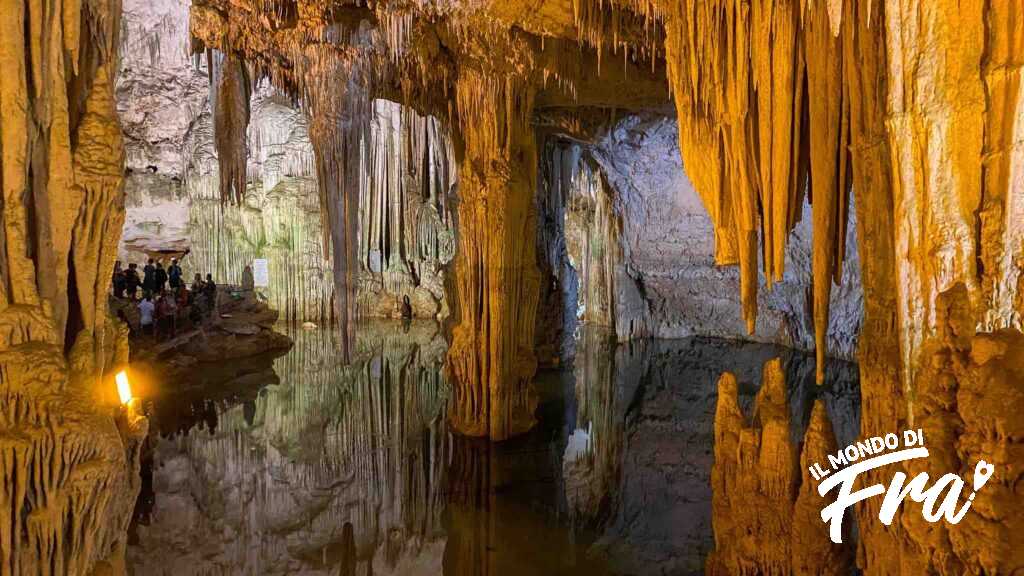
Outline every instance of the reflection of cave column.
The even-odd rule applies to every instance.
[[[465,70],[457,83],[457,99],[464,154],[460,165],[459,246],[456,269],[456,288],[461,321],[455,329],[448,360],[455,379],[451,417],[454,428],[464,434],[503,439],[532,427],[535,401],[531,397],[530,382],[537,366],[533,349],[535,313],[539,292],[535,253],[536,248],[533,188],[536,182],[536,143],[528,122],[532,107],[532,92],[512,79],[492,76]]]
[[[563,462],[566,498],[574,515],[584,522],[591,522],[600,519],[601,515],[607,512],[606,505],[618,491],[625,420],[624,408],[619,400],[619,392],[629,384],[619,379],[618,358],[614,335],[605,330],[585,329],[582,334],[575,359],[575,392],[578,407],[576,429],[569,438]],[[634,372],[626,377],[637,377]]]
[[[448,492],[447,523],[448,541],[445,549],[444,562],[446,576],[493,576],[496,572],[489,549],[493,540],[493,524],[492,513],[494,505],[492,486],[492,447],[465,439],[456,439],[452,445],[451,460],[448,481]]]

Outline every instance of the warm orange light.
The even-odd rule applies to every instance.
[[[121,403],[126,405],[132,400],[132,395],[130,386],[126,372],[122,370],[115,376],[119,396]]]

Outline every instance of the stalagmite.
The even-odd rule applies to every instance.
[[[738,383],[733,373],[724,373],[718,382],[718,401],[715,416],[715,459],[711,480],[713,495],[712,503],[716,549],[707,559],[706,572],[713,574],[848,574],[851,567],[849,548],[832,543],[820,523],[820,498],[807,468],[835,448],[836,440],[822,400],[815,401],[802,447],[792,439],[790,408],[781,359],[775,358],[764,365],[761,387],[754,402],[753,421],[749,426],[738,402]]]

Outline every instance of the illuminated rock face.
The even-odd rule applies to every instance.
[[[0,451],[3,483],[0,489],[0,572],[7,574],[82,574],[122,572],[126,530],[138,487],[139,450],[147,422],[131,407],[119,408],[112,375],[127,362],[127,330],[107,314],[106,296],[123,217],[122,143],[113,100],[119,2],[7,2],[0,20],[0,184],[3,194],[0,270]]]

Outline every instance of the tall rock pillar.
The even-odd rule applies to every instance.
[[[454,428],[463,434],[500,440],[528,430],[533,424],[534,401],[529,387],[537,366],[534,351],[534,323],[539,293],[539,272],[536,265],[534,188],[536,181],[537,158],[535,138],[529,124],[533,96],[529,88],[512,78],[488,75],[473,71],[461,73],[456,89],[463,153],[460,159],[459,237],[455,286],[459,313],[447,362],[454,380],[450,417]]]

